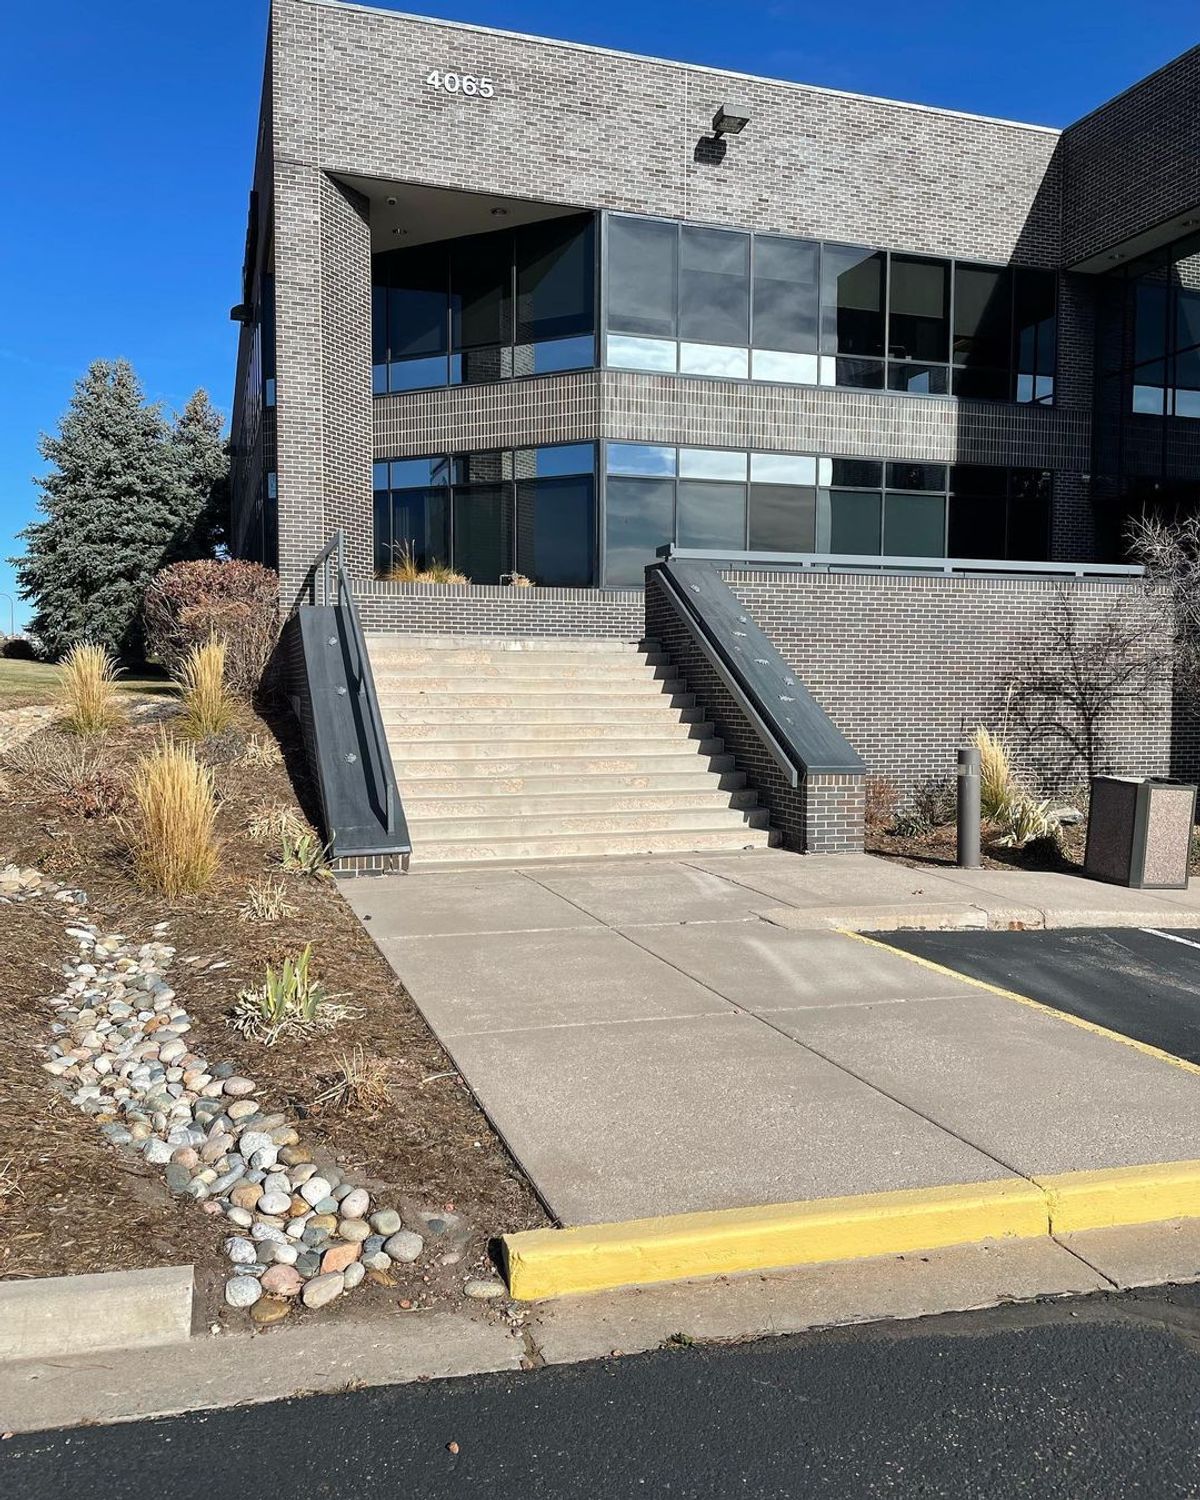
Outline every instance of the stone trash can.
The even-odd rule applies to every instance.
[[[1153,890],[1186,889],[1197,796],[1197,786],[1170,779],[1108,776],[1097,776],[1092,781],[1084,868],[1086,875],[1120,885]]]

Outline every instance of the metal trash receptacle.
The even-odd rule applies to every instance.
[[[1195,821],[1197,786],[1166,778],[1099,776],[1092,779],[1084,869],[1086,874],[1108,882],[1143,889],[1187,889],[1192,833]]]

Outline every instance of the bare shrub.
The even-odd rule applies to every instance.
[[[256,563],[233,559],[223,561],[207,560],[175,564],[157,573],[147,590],[143,606],[148,649],[175,675],[191,650],[214,636],[226,646],[225,676],[228,687],[237,697],[252,698],[259,688],[279,634],[278,575]]]
[[[913,786],[906,805],[896,819],[896,831],[905,837],[919,837],[955,821],[957,812],[957,789],[955,780],[948,777],[927,777]]]
[[[122,719],[116,688],[118,669],[115,659],[105,647],[88,643],[79,643],[72,647],[63,660],[59,698],[64,710],[63,724],[80,737],[99,737],[115,727]]]
[[[1131,556],[1145,567],[1151,599],[1165,611],[1173,628],[1173,663],[1177,685],[1193,694],[1200,693],[1200,514],[1172,521],[1147,513],[1129,524],[1127,539]]]
[[[357,1045],[349,1052],[343,1051],[334,1058],[335,1071],[328,1086],[310,1102],[309,1109],[314,1110],[329,1108],[348,1112],[377,1113],[393,1104],[393,1099],[389,1081],[389,1067],[384,1060],[374,1056],[367,1056],[362,1045]]]
[[[219,865],[219,850],[215,837],[216,799],[211,771],[200,764],[191,746],[164,737],[156,749],[139,763],[134,773],[132,791],[137,813],[128,839],[140,884],[169,898],[201,889],[210,883]]]
[[[899,791],[894,781],[884,776],[868,776],[865,781],[865,824],[868,829],[877,830],[891,828],[895,821],[899,800]]]
[[[56,790],[62,810],[74,815],[89,818],[112,815],[120,811],[126,799],[127,783],[120,771],[110,764],[103,750],[73,736],[50,731],[32,736],[6,752],[3,763],[5,770]]]

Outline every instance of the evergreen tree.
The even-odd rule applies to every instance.
[[[219,419],[202,391],[195,395],[173,427],[157,406],[146,404],[139,381],[128,362],[98,360],[79,381],[56,435],[43,435],[39,449],[52,469],[38,480],[42,517],[22,531],[26,554],[14,560],[21,595],[36,607],[31,629],[55,657],[83,638],[103,644],[125,660],[137,660],[142,652],[141,603],[147,585],[157,570],[179,559],[211,555],[214,507],[220,505],[223,477]]]
[[[230,496],[230,469],[228,447],[222,435],[223,419],[203,389],[197,389],[175,420],[172,437],[180,473],[180,534],[176,560],[192,560],[214,556],[227,543]]]

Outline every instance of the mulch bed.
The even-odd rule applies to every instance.
[[[1000,847],[985,827],[981,863],[986,869],[1019,869],[1082,874],[1086,842],[1086,826],[1086,822],[1063,826],[1056,847],[1044,841],[1022,850]],[[884,826],[867,826],[864,846],[868,852],[917,868],[957,865],[956,826],[949,824],[916,836],[902,835]],[[1190,874],[1200,877],[1200,838],[1194,838]]]
[[[494,1234],[546,1224],[545,1213],[395,976],[330,881],[281,870],[278,843],[253,841],[246,825],[266,807],[312,808],[293,720],[248,718],[238,731],[199,749],[213,769],[221,802],[218,832],[223,844],[220,872],[210,890],[171,903],[139,889],[131,874],[119,812],[88,817],[36,774],[8,769],[0,802],[0,861],[32,867],[88,892],[90,922],[141,940],[164,918],[177,955],[167,977],[193,1018],[197,1046],[257,1080],[270,1108],[294,1111],[306,1146],[360,1180],[381,1203],[455,1212],[472,1227],[461,1262],[442,1267],[435,1241],[414,1267],[395,1267],[392,1287],[363,1285],[340,1308],[457,1301],[465,1278],[488,1267],[488,1241]],[[210,1316],[222,1315],[224,1221],[168,1194],[159,1169],[105,1143],[92,1120],[73,1107],[40,1066],[49,1016],[37,1000],[59,988],[61,961],[74,951],[52,902],[0,908],[0,1277],[75,1273],[194,1262]],[[225,1023],[239,988],[312,943],[312,972],[344,1003],[361,1011],[323,1037],[268,1046],[245,1039]],[[311,1106],[337,1072],[337,1055],[357,1048],[386,1062],[392,1104],[377,1111]],[[120,778],[153,743],[166,708],[147,704],[103,744],[104,759]],[[270,877],[284,882],[294,914],[266,924],[242,918],[248,883]],[[249,734],[283,749],[283,764],[248,764],[244,752]]]

